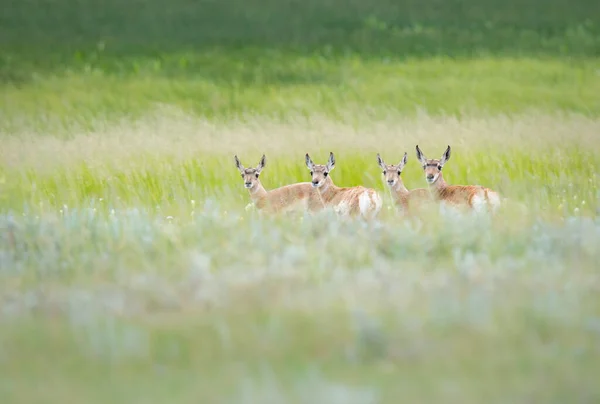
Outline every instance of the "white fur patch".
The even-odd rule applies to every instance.
[[[367,216],[367,215],[373,204],[370,196],[368,191],[364,191],[360,194],[359,199],[359,206],[360,212],[363,216]]]
[[[381,196],[377,192],[368,190],[360,194],[359,199],[359,207],[361,215],[366,218],[372,218],[376,216],[382,208],[383,204],[383,200]]]
[[[479,212],[485,211],[487,206],[487,202],[485,198],[484,191],[481,191],[472,197],[471,201],[472,207],[474,211]]]
[[[491,211],[492,213],[496,211],[499,207],[501,201],[499,196],[496,192],[489,190],[487,192],[487,200],[486,197],[486,191],[482,190],[475,195],[472,199],[472,204],[473,210],[477,213],[486,212]]]

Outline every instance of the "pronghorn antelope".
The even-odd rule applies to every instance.
[[[378,152],[377,157],[378,164],[381,169],[385,180],[395,204],[402,209],[404,213],[408,213],[410,207],[419,202],[432,201],[433,199],[430,190],[422,188],[413,189],[409,191],[405,186],[401,178],[401,174],[407,162],[407,153],[405,152],[402,160],[396,165],[386,165]]]
[[[284,186],[268,191],[263,187],[259,178],[260,174],[266,163],[266,158],[264,154],[256,168],[244,168],[237,156],[234,156],[236,166],[240,172],[243,179],[245,188],[249,191],[251,199],[255,207],[260,211],[265,211],[271,213],[276,213],[297,210],[308,210],[312,212],[322,209],[323,205],[320,197],[318,193],[309,182],[297,183]]]
[[[310,172],[312,179],[312,186],[317,189],[325,207],[331,207],[337,213],[342,216],[351,216],[360,215],[364,218],[368,219],[373,218],[378,214],[382,206],[382,198],[375,190],[359,186],[342,188],[335,185],[329,175],[331,170],[335,168],[335,160],[334,155],[331,151],[327,165],[315,165],[307,152],[305,159],[306,165]]]
[[[455,206],[465,206],[476,211],[481,211],[489,207],[493,212],[500,206],[500,197],[496,192],[488,188],[477,185],[448,185],[443,178],[442,169],[449,159],[451,152],[451,148],[449,144],[441,159],[427,159],[417,144],[416,149],[417,157],[424,169],[425,177],[435,199]]]

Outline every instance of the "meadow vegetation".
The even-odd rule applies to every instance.
[[[0,391],[3,403],[110,402],[310,403],[483,402],[596,402],[599,398],[600,260],[600,195],[597,168],[600,154],[600,33],[593,1],[412,1],[288,0],[139,2],[71,0],[42,2],[6,1],[0,25]],[[234,163],[234,153],[248,166],[268,157],[261,179],[267,189],[310,179],[303,154],[322,165],[333,150],[337,164],[331,175],[337,186],[363,185],[377,189],[385,199],[378,221],[341,220],[330,212],[269,217],[244,208],[250,200]],[[450,184],[482,184],[509,199],[497,216],[452,216],[429,207],[408,218],[396,214],[375,157],[378,152],[389,165],[409,154],[402,180],[409,189],[427,186],[414,152],[417,143],[429,158],[439,158],[449,143],[453,150],[443,175]]]

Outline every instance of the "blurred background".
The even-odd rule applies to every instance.
[[[25,86],[49,75],[86,77],[86,85],[72,78],[68,85],[88,94],[73,94],[71,88],[63,88],[63,109],[75,102],[101,109],[103,114],[138,112],[153,102],[174,104],[204,116],[234,116],[244,113],[291,115],[299,113],[334,112],[351,105],[412,111],[418,106],[432,112],[446,111],[454,113],[465,107],[509,111],[550,105],[582,112],[598,113],[598,102],[578,102],[567,94],[562,101],[553,99],[553,87],[566,79],[564,70],[550,68],[554,62],[577,64],[598,56],[600,49],[598,11],[594,0],[484,0],[372,0],[305,0],[197,1],[175,0],[168,3],[151,0],[108,1],[64,0],[4,0],[0,24],[0,80],[5,86]],[[464,60],[484,60],[474,67],[464,65]],[[311,89],[294,98],[289,90]],[[135,77],[137,85],[123,83],[126,77]],[[517,57],[530,61],[516,66]],[[116,99],[102,91],[109,88]],[[490,65],[489,59],[505,61]],[[5,98],[2,110],[10,109]],[[92,96],[105,102],[87,100]],[[5,111],[4,120],[12,120]],[[60,107],[50,106],[50,113]],[[541,92],[536,84],[545,86]]]
[[[439,56],[467,57],[488,55],[521,56],[594,56],[598,50],[597,9],[593,0],[579,0],[571,2],[556,0],[499,1],[489,0],[478,2],[467,0],[390,1],[386,0],[362,1],[355,0],[303,1],[284,0],[222,1],[201,0],[197,1],[176,0],[167,4],[151,0],[98,2],[77,0],[47,1],[26,1],[6,0],[3,5],[2,24],[2,45],[22,55],[35,51],[63,56],[63,64],[79,54],[81,64],[87,62],[100,68],[104,65],[93,56],[99,49],[107,59],[120,57],[133,58],[206,51],[218,48],[233,50],[255,49],[266,52],[275,50],[334,57],[356,52],[365,57],[386,57],[396,59]],[[5,76],[9,66],[4,65]],[[200,66],[190,66],[191,71]],[[100,42],[105,48],[98,49]]]

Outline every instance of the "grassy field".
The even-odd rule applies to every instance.
[[[600,282],[597,265],[600,255],[600,194],[597,168],[600,154],[600,32],[592,1],[408,1],[208,1],[140,2],[67,0],[42,2],[7,1],[0,19],[0,395],[1,403],[59,403],[70,399],[82,403],[364,403],[597,402],[600,398],[597,375],[600,370]],[[343,221],[324,211],[314,216],[264,217],[244,209],[250,200],[233,161],[236,154],[245,166],[255,166],[264,152],[268,160],[261,179],[267,189],[310,179],[303,157],[307,151],[316,163],[324,163],[332,150],[337,158],[332,177],[337,186],[368,185],[384,196],[384,207],[377,222]],[[375,157],[379,152],[387,163],[397,163],[407,151],[408,164],[402,176],[408,189],[427,186],[414,152],[417,143],[429,158],[439,158],[449,143],[453,153],[443,172],[449,184],[485,184],[509,200],[496,217],[458,217],[430,209],[408,219],[396,215]]]

